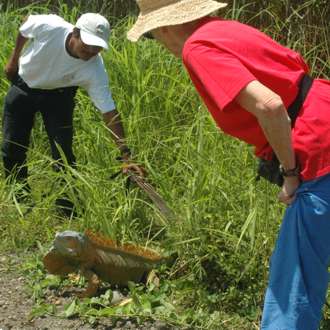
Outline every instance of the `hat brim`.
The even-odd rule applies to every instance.
[[[169,5],[153,11],[151,11],[144,15],[141,12],[132,28],[128,31],[127,36],[128,40],[135,42],[145,33],[160,27],[176,25],[185,23],[199,19],[227,6],[227,3],[223,3],[212,0],[182,0],[182,1]]]
[[[101,47],[105,49],[108,49],[109,47],[107,43],[101,38],[87,32],[82,30],[80,30],[80,35],[82,42],[88,45]]]

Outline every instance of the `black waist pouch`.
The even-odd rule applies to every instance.
[[[282,187],[284,181],[283,177],[280,172],[279,168],[280,164],[275,154],[273,154],[272,160],[259,159],[257,171],[257,181],[262,177],[271,183]],[[311,87],[314,79],[307,75],[304,75],[299,84],[299,90],[295,100],[288,109],[288,114],[291,120],[291,126],[293,127],[295,123],[297,117],[306,97],[307,97],[308,92]]]
[[[260,180],[261,177],[273,184],[275,184],[281,187],[282,186],[284,181],[283,177],[280,172],[279,167],[280,164],[276,156],[274,155],[272,159],[270,160],[259,159],[257,171],[257,180]]]
[[[48,89],[30,88],[24,80],[20,77],[18,73],[17,73],[11,82],[14,85],[23,91],[27,93],[31,93],[33,95],[44,95],[61,94],[70,97],[74,97],[78,88],[77,86],[61,87],[63,88]]]

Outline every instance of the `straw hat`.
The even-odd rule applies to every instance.
[[[219,9],[227,6],[227,3],[219,2],[212,0],[136,0],[140,9],[140,13],[136,22],[127,35],[128,39],[134,42],[138,40],[143,34],[159,27],[166,26],[176,25],[189,22],[206,16]]]

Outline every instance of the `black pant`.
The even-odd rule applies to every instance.
[[[77,88],[71,87],[51,90],[31,89],[26,84],[18,75],[7,93],[5,100],[3,118],[3,132],[2,153],[6,177],[13,173],[18,180],[24,180],[28,177],[28,172],[26,164],[26,155],[33,126],[35,114],[40,111],[49,140],[53,159],[58,160],[61,165],[61,156],[57,144],[62,149],[68,163],[72,166],[75,162],[75,158],[72,150],[73,134],[73,119],[74,99]]]

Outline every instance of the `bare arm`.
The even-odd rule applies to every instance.
[[[254,81],[250,83],[241,91],[236,100],[242,107],[256,116],[259,123],[262,128],[267,139],[284,168],[290,169],[295,167],[295,158],[292,146],[291,137],[291,128],[290,119],[280,97],[258,81]]]
[[[111,111],[103,114],[103,119],[111,134],[114,141],[121,152],[122,156],[125,157],[129,157],[129,149],[126,144],[125,139],[125,135],[123,126],[121,121],[120,114],[115,110]]]
[[[16,41],[15,47],[5,67],[5,74],[7,78],[11,81],[15,76],[18,70],[18,68],[19,58],[22,50],[28,39],[22,36],[20,32],[19,31]]]
[[[292,144],[291,131],[291,123],[284,105],[280,97],[258,81],[252,81],[240,92],[236,99],[239,104],[248,111],[255,115],[268,141],[285,170],[296,168],[296,160]],[[299,177],[285,177],[284,185],[281,193],[279,197],[281,201],[287,204],[291,203],[295,191],[299,184]]]
[[[125,140],[125,136],[123,126],[120,118],[120,114],[115,110],[108,112],[103,114],[103,118],[106,125],[109,129],[115,142],[121,153],[122,160],[126,163],[123,169],[123,173],[128,173],[132,171],[143,177],[147,174],[145,170],[142,166],[130,162],[130,157],[131,155],[130,150],[127,145]]]

